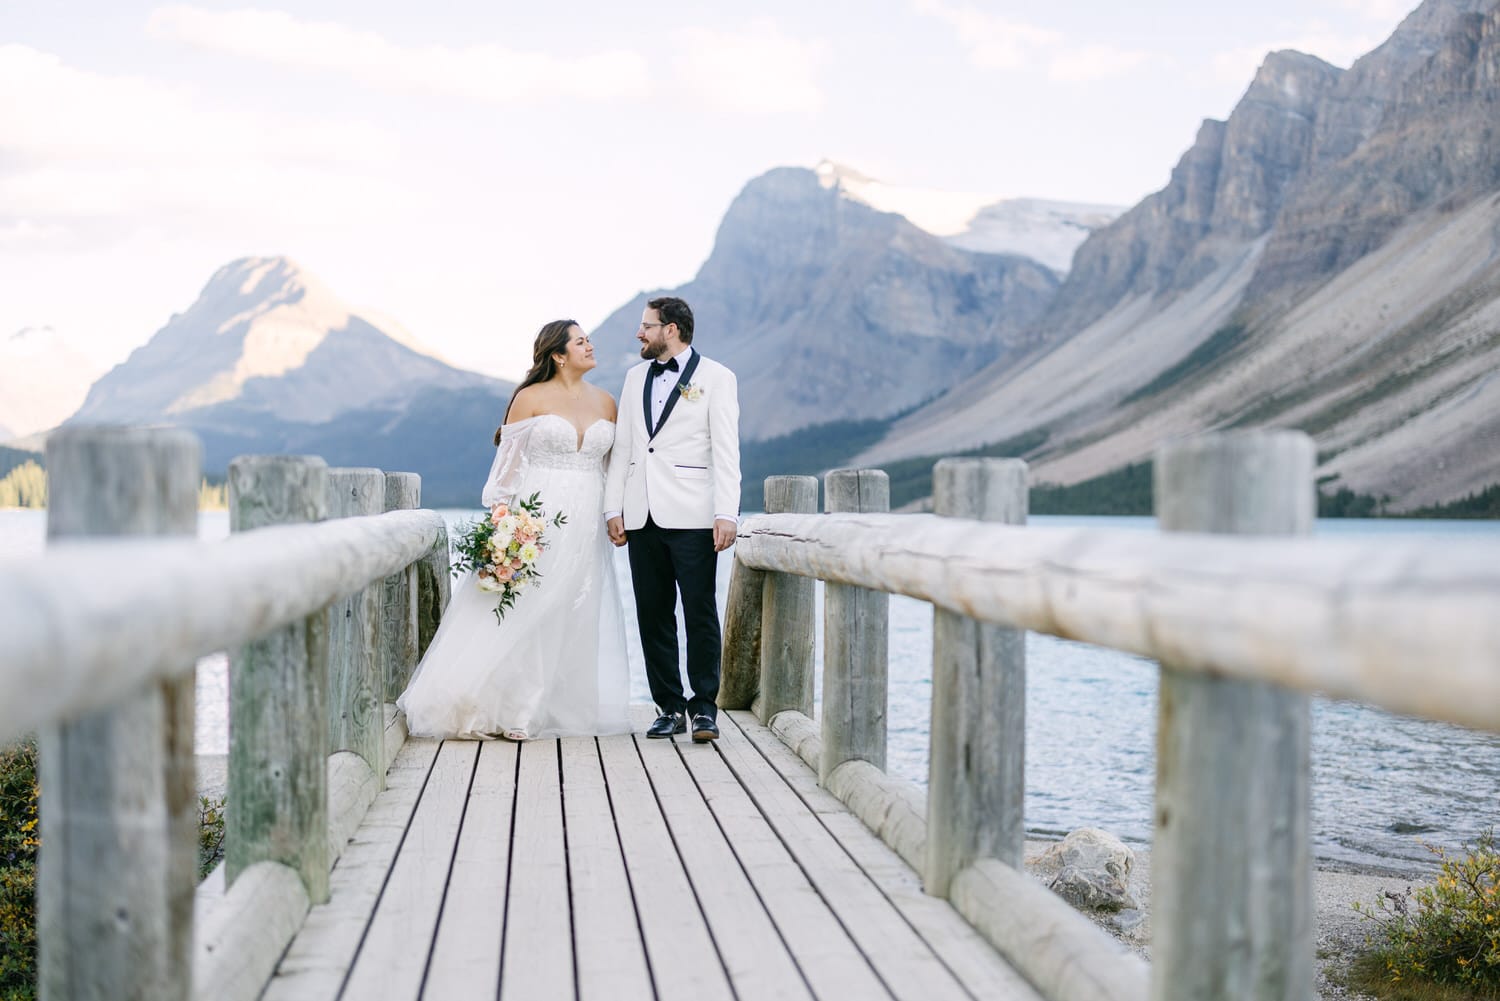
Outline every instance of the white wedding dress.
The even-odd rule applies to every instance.
[[[605,466],[616,426],[603,418],[584,431],[581,447],[574,423],[559,415],[547,414],[506,425],[482,497],[485,507],[538,494],[548,519],[561,512],[567,524],[545,528],[543,552],[537,565],[542,577],[523,590],[498,625],[494,612],[500,596],[480,590],[471,572],[455,580],[450,601],[431,644],[397,704],[406,714],[409,733],[422,736],[485,739],[515,728],[534,738],[628,733],[629,674],[622,606],[602,511]]]

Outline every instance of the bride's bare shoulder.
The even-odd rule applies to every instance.
[[[537,416],[545,412],[545,393],[540,387],[540,383],[522,388],[515,394],[510,404],[506,423],[514,423]]]

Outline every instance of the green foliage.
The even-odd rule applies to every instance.
[[[29,462],[43,464],[44,460],[41,453],[0,446],[0,476],[7,474],[13,469]]]
[[[40,789],[37,780],[37,745],[31,738],[8,748],[0,749],[0,1001],[31,1001],[35,996],[36,958],[36,866],[40,841],[39,818]],[[198,877],[202,880],[223,857],[225,831],[223,799],[200,798],[200,822],[198,848]]]
[[[1419,518],[1492,519],[1500,519],[1500,482],[1448,503],[1418,509],[1408,512],[1409,516]]]
[[[46,473],[38,463],[29,460],[12,469],[0,480],[0,508],[45,508],[47,503],[47,482]]]
[[[1180,361],[1161,373],[1149,383],[1133,392],[1122,401],[1122,405],[1146,398],[1170,388],[1195,375],[1212,367],[1245,340],[1247,331],[1243,324],[1230,324],[1217,330]]]
[[[1340,487],[1331,494],[1319,491],[1317,497],[1317,516],[1324,518],[1368,518],[1381,517],[1386,514],[1385,506],[1390,502],[1389,494],[1378,498],[1373,495],[1358,493],[1347,487]]]
[[[36,969],[35,892],[37,851],[39,846],[39,790],[36,779],[36,744],[32,739],[0,751],[0,1001],[17,1001],[33,998]]]
[[[200,482],[198,505],[199,510],[227,510],[227,483],[222,481],[215,483],[204,477]]]
[[[1127,465],[1122,468],[1070,486],[1036,485],[1030,490],[1030,514],[1046,514],[1132,516],[1148,516],[1152,514],[1154,501],[1153,464],[1149,461]]]
[[[199,796],[198,881],[202,881],[224,857],[225,821],[225,799],[221,797],[214,798]]]
[[[1378,924],[1378,932],[1370,938],[1371,958],[1360,967],[1367,972],[1373,967],[1382,983],[1393,985],[1428,982],[1465,989],[1474,998],[1500,998],[1500,854],[1492,828],[1479,835],[1465,854],[1454,857],[1440,848],[1428,846],[1441,862],[1435,883],[1399,894],[1388,893],[1373,906],[1354,904],[1357,911]]]

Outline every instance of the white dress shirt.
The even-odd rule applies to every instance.
[[[693,354],[693,349],[686,345],[681,352],[674,356],[678,366],[677,370],[664,369],[652,382],[651,405],[651,427],[654,429],[660,421],[661,416]],[[715,519],[738,524],[738,516],[734,514],[715,513]],[[622,516],[621,512],[611,511],[605,513],[606,520]],[[630,401],[620,400],[621,410],[632,405]],[[655,359],[664,364],[664,359]]]

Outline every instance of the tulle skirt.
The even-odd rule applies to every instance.
[[[558,468],[532,468],[522,496],[538,491],[548,518],[560,511],[567,515],[567,524],[547,527],[543,537],[547,546],[536,564],[542,576],[526,587],[498,625],[494,613],[499,597],[480,590],[471,573],[455,579],[451,598],[438,630],[397,706],[405,711],[409,733],[421,736],[486,739],[516,728],[533,738],[628,733],[629,673],[621,597],[601,511],[603,479],[599,471]]]

